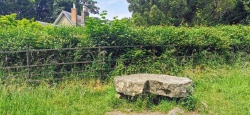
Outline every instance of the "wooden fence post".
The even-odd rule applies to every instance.
[[[101,72],[99,74],[100,76],[98,77],[102,78],[103,76],[102,72],[103,73],[102,63],[103,64],[102,56],[101,51],[101,46],[102,45],[98,44],[98,60],[97,60],[99,63],[101,67],[99,69],[98,67],[99,71],[97,72]]]
[[[29,54],[30,50],[29,52],[29,46],[28,49],[26,51],[27,62],[28,74],[28,79],[32,78],[31,77],[30,68],[30,59]]]

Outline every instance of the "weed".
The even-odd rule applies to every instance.
[[[180,101],[182,106],[186,107],[188,110],[195,110],[196,100],[192,95],[186,95],[188,96],[184,99],[180,99],[182,100]]]

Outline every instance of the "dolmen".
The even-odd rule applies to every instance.
[[[188,95],[193,93],[193,81],[188,78],[172,76],[167,75],[149,74],[133,74],[131,75],[119,76],[115,77],[114,82],[115,87],[118,94],[130,96],[134,96],[141,95],[151,94],[173,98],[184,98]]]

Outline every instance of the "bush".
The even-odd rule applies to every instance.
[[[85,46],[85,35],[85,29],[81,27],[63,27],[43,26],[33,20],[21,19],[23,20],[15,20],[16,16],[15,14],[11,14],[11,15],[2,16],[0,19],[0,23],[3,27],[4,28],[0,28],[0,48],[3,50],[26,50],[27,48],[32,49],[46,49],[51,48],[49,49],[60,48],[70,48],[80,46]]]
[[[115,18],[111,21],[105,19],[106,12],[101,13],[102,19],[92,18],[88,19],[86,27],[64,27],[42,26],[32,20],[22,19],[24,20],[15,20],[15,14],[0,17],[0,24],[3,28],[0,28],[0,50],[16,50],[37,49],[75,48],[76,47],[115,46],[136,46],[138,47],[98,48],[99,53],[95,53],[94,60],[102,60],[101,67],[95,67],[99,64],[92,64],[90,68],[116,68],[115,66],[119,65],[119,70],[112,72],[122,74],[121,72],[128,73],[149,72],[153,73],[176,74],[181,68],[181,66],[200,64],[212,64],[231,63],[238,59],[237,58],[235,53],[244,54],[249,54],[250,40],[250,26],[235,25],[233,26],[220,25],[211,27],[184,27],[162,26],[140,27],[132,25],[130,19],[125,19],[119,20]],[[66,54],[81,55],[85,55],[83,51],[70,52],[66,51],[60,52],[51,52],[42,56],[48,57],[52,54],[55,54],[59,58],[59,62],[65,62],[63,58],[67,57]],[[73,55],[66,60],[73,58],[71,62],[75,61],[84,60],[79,58],[75,59]],[[100,52],[103,52],[103,57],[100,57]]]

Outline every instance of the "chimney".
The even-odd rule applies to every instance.
[[[75,5],[75,1],[73,4],[73,8],[71,8],[71,18],[74,24],[76,25],[77,23],[77,10]]]
[[[86,17],[90,16],[89,15],[88,8],[87,7],[83,5],[83,11],[81,13],[81,23],[84,27],[86,23]]]

